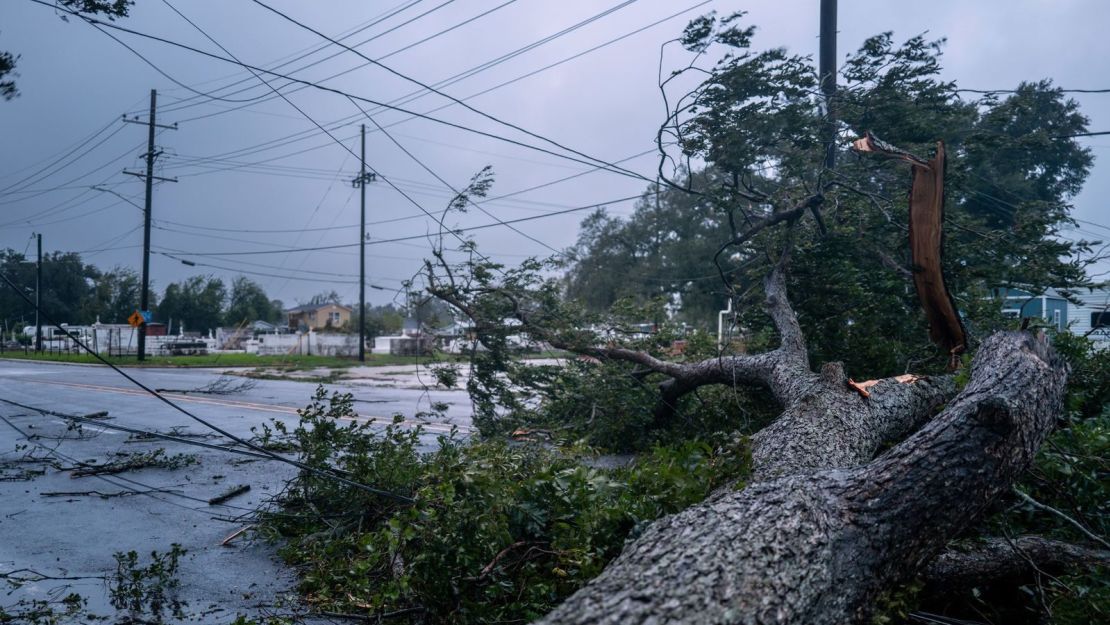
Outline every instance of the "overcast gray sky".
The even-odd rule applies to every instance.
[[[113,33],[174,80],[226,101],[198,96],[162,75],[125,47],[80,20],[63,21],[52,9],[24,0],[0,2],[0,49],[18,53],[18,99],[0,103],[0,189],[0,245],[25,250],[32,232],[42,232],[46,250],[86,251],[85,258],[102,267],[141,265],[141,210],[142,182],[121,169],[141,170],[147,129],[118,121],[122,114],[146,116],[150,88],[159,90],[159,123],[178,123],[178,130],[160,132],[158,174],[180,180],[155,186],[152,249],[220,267],[189,267],[165,255],[152,255],[152,278],[157,289],[198,272],[233,278],[241,269],[288,305],[334,287],[349,301],[357,300],[357,248],[238,256],[184,256],[188,253],[239,252],[358,243],[358,193],[348,182],[356,172],[360,110],[342,95],[288,86],[289,99],[344,143],[344,149],[247,72],[226,63],[131,35]],[[367,55],[427,84],[466,74],[441,89],[460,99],[497,87],[468,101],[474,107],[592,156],[615,162],[649,150],[664,110],[656,87],[660,44],[677,36],[689,19],[712,9],[723,15],[742,8],[759,28],[755,45],[816,54],[819,0],[739,1],[711,0],[414,0],[295,2],[266,2],[334,38],[397,12],[344,41]],[[857,0],[840,2],[839,51],[841,58],[869,35],[891,29],[899,40],[924,32],[948,39],[943,72],[966,88],[1006,89],[1024,80],[1050,78],[1064,88],[1108,88],[1110,2],[1095,0],[890,2]],[[242,62],[265,67],[293,59],[279,70],[376,101],[393,102],[419,88],[332,45],[247,0],[169,0],[175,7]],[[507,194],[586,171],[586,165],[362,103],[399,143],[457,189],[487,163],[497,174],[492,196]],[[600,203],[619,216],[630,211],[644,181],[607,172],[596,172],[483,205],[502,221]],[[509,264],[573,244],[585,210],[520,223],[473,232],[483,252]],[[380,132],[367,133],[367,162],[430,212],[441,212],[452,193]],[[381,180],[367,188],[368,231],[375,240],[434,233],[435,221]],[[1075,216],[1088,222],[1069,237],[1110,238],[1110,222],[1103,198],[1110,196],[1110,137],[1092,137],[1096,163],[1086,188],[1075,201]],[[123,26],[226,55],[160,0],[138,0]],[[370,246],[367,259],[369,283],[395,289],[418,269],[428,242],[412,240]],[[542,142],[453,105],[438,95],[426,95],[400,105],[460,125],[534,144]],[[1094,130],[1110,130],[1110,94],[1075,95]],[[621,162],[623,166],[652,178],[655,162],[650,154]],[[474,209],[449,221],[463,227],[491,223],[491,218]],[[28,178],[92,135],[94,139],[41,175]],[[504,86],[497,86],[603,44],[601,48]],[[663,60],[667,68],[686,60],[675,47]],[[391,292],[369,290],[374,304],[392,300]],[[501,62],[489,63],[554,35],[558,36]],[[560,32],[609,11],[564,35]]]

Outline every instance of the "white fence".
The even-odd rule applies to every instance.
[[[287,334],[270,334],[260,335],[256,338],[242,341],[246,352],[261,355],[287,355],[358,356],[358,336],[349,334],[320,334],[313,331],[303,333]]]
[[[79,342],[98,354],[112,356],[136,355],[138,350],[138,330],[127,324],[96,324],[89,326],[71,326],[63,325],[66,334],[53,327],[43,326],[43,351],[79,353],[85,352]],[[146,354],[153,356],[206,353],[215,349],[216,341],[210,337],[158,336],[146,336]]]
[[[80,353],[84,351],[78,344],[78,340],[97,353],[110,356],[137,355],[138,331],[128,324],[95,324],[90,326],[65,326],[66,334],[52,327],[43,326],[43,351]],[[323,334],[310,331],[305,333],[285,334],[267,334],[241,341],[245,352],[262,355],[291,355],[358,356],[358,335],[329,333]],[[159,356],[206,353],[217,351],[236,351],[221,349],[221,341],[211,335],[207,337],[164,336],[146,336],[146,355]]]

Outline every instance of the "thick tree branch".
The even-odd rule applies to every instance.
[[[675,403],[684,395],[702,386],[715,384],[732,385],[743,384],[768,388],[783,407],[789,406],[796,401],[805,386],[815,380],[815,376],[808,368],[808,359],[803,333],[786,295],[785,268],[788,252],[783,256],[764,280],[765,308],[780,335],[780,346],[773,351],[757,354],[712,357],[695,363],[673,365],[668,374],[672,379],[660,385],[661,397],[654,419],[656,425],[662,425],[674,412]]]
[[[823,376],[819,379],[811,379],[778,419],[752,438],[753,477],[760,479],[821,469],[853,467],[870,461],[881,448],[899,441],[934,415],[938,407],[951,398],[955,391],[954,381],[950,377],[923,378],[908,384],[891,379],[883,380],[872,388],[868,399],[848,389],[843,378],[835,380]]]
[[[713,256],[713,261],[724,284],[731,289],[732,286],[720,264],[720,257],[728,248],[744,244],[766,228],[785,222],[798,220],[808,209],[814,209],[824,202],[824,195],[816,194],[810,196],[792,208],[783,210],[777,210],[765,216],[753,216],[748,219],[749,227],[737,236],[720,246]]]
[[[804,336],[795,313],[788,300],[785,279],[785,267],[788,251],[764,280],[765,299],[765,310],[771,318],[780,336],[780,351],[783,358],[790,359],[797,365],[807,366],[807,354]]]
[[[815,377],[808,369],[804,335],[786,296],[784,257],[764,280],[765,308],[781,336],[781,344],[776,350],[759,354],[716,357],[693,363],[676,363],[657,358],[644,351],[616,346],[600,346],[592,343],[593,336],[583,333],[581,337],[569,337],[538,324],[521,304],[517,296],[506,289],[483,289],[482,293],[500,296],[511,303],[513,317],[521,323],[520,330],[559,349],[600,359],[628,362],[670,378],[661,388],[662,398],[656,420],[661,420],[673,411],[674,404],[682,395],[708,384],[745,384],[769,388],[783,406],[787,405],[797,397],[801,386]],[[483,321],[480,312],[452,286],[440,284],[429,269],[429,292],[462,312],[476,323],[479,334],[497,329],[500,322]]]
[[[1031,578],[1038,574],[1058,575],[1110,566],[1110,551],[1093,549],[1061,541],[1035,536],[1024,536],[1015,538],[988,538],[971,545],[949,550],[939,556],[923,569],[921,575],[926,584],[926,593],[940,593],[1001,582],[1018,581]]]

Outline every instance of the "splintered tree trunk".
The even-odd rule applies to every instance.
[[[967,350],[967,334],[954,299],[946,286],[942,266],[946,155],[944,143],[938,141],[934,158],[926,161],[879,139],[870,132],[852,144],[857,151],[884,154],[911,163],[912,181],[909,205],[909,236],[915,288],[929,324],[929,333],[932,340],[951,355],[950,368],[958,366],[958,355]]]
[[[901,385],[883,382],[867,400],[846,392],[834,367],[818,375],[796,366],[797,377],[780,396],[793,396],[780,420],[754,438],[755,482],[745,488],[717,493],[705,502],[655,522],[594,580],[539,622],[548,624],[763,623],[834,624],[865,622],[877,596],[892,585],[913,576],[997,497],[1032,460],[1061,406],[1067,368],[1042,340],[1025,333],[1002,333],[985,340],[973,364],[970,383],[944,410],[899,444],[872,460],[881,444],[928,419],[929,409],[947,393],[942,383]],[[790,329],[792,313],[779,327]]]

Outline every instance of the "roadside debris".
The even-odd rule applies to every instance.
[[[198,433],[188,432],[184,426],[174,426],[167,432],[160,432],[156,431],[132,433],[124,442],[127,443],[133,443],[146,442],[160,439],[165,436],[171,436],[180,439],[192,439],[207,440],[220,438],[219,435],[211,433]]]
[[[149,452],[138,453],[116,452],[117,459],[112,460],[104,464],[87,464],[83,463],[71,471],[71,478],[77,478],[97,475],[114,474],[146,468],[179,469],[199,462],[196,455],[190,454],[176,454],[167,456],[163,447]]]
[[[229,489],[220,495],[218,495],[208,500],[208,505],[217,505],[225,502],[233,498],[243,494],[249,492],[251,488],[250,485],[240,485]]]
[[[156,493],[171,493],[176,491],[165,489],[150,489],[145,491],[133,490],[126,490],[122,491],[105,493],[97,490],[85,491],[63,491],[43,492],[39,494],[44,497],[71,497],[94,496],[103,499],[141,495]]]
[[[249,524],[238,529],[233,532],[223,539],[220,544],[222,546],[231,546],[231,542],[245,532],[255,527],[255,524]]]
[[[203,386],[190,389],[157,388],[155,391],[165,393],[222,395],[232,395],[246,392],[253,389],[257,384],[256,380],[248,379],[241,379],[225,374],[221,374],[217,379]]]

